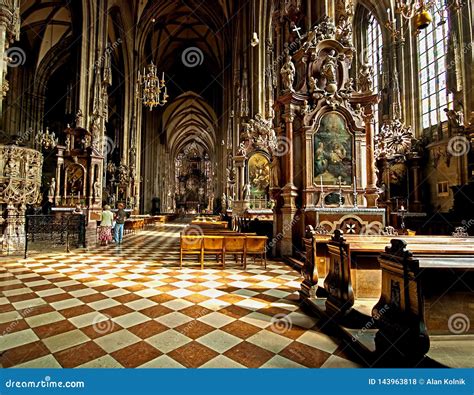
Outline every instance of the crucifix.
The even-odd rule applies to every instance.
[[[298,37],[301,41],[302,37],[301,33],[300,35],[300,30],[302,29],[301,27],[297,27],[296,24],[293,24],[293,28],[292,31],[297,33]]]

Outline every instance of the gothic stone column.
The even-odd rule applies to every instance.
[[[285,177],[286,183],[282,190],[283,206],[281,209],[282,217],[282,229],[281,227],[282,236],[280,244],[280,254],[283,256],[289,256],[293,254],[293,227],[296,223],[295,217],[296,211],[295,199],[297,195],[297,189],[294,184],[294,175],[293,128],[294,114],[291,109],[287,109],[283,116],[285,120],[286,140],[284,143],[288,153],[284,156],[285,172]]]

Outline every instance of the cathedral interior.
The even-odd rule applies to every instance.
[[[336,367],[473,367],[474,305],[474,97],[473,2],[462,0],[159,0],[1,0],[0,9],[0,171],[0,367],[188,367],[251,368]],[[117,237],[118,211],[125,210],[123,245]],[[101,245],[102,231],[115,234],[112,243]],[[112,227],[105,225],[104,212],[111,210],[115,219]]]

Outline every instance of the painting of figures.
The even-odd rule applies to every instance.
[[[270,174],[269,160],[263,155],[259,153],[256,153],[250,157],[249,162],[249,178],[251,190],[251,196],[257,198],[263,198],[267,194],[269,185],[269,178]]]
[[[353,174],[353,136],[348,130],[345,121],[342,116],[334,112],[330,112],[322,117],[319,128],[314,135],[314,173],[315,183],[319,184],[322,176],[323,183],[327,185],[338,184],[340,176],[342,184],[351,185]]]

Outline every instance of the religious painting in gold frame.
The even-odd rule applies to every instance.
[[[269,186],[270,180],[270,163],[268,158],[264,155],[258,152],[250,157],[248,162],[250,190],[251,196],[254,198],[264,198],[268,193]]]
[[[341,176],[341,184],[349,185],[352,183],[353,175],[353,157],[354,145],[353,136],[348,129],[346,122],[342,116],[336,112],[329,112],[322,117],[318,129],[313,136],[314,152],[313,172],[315,185],[322,181],[326,185],[337,185]]]

